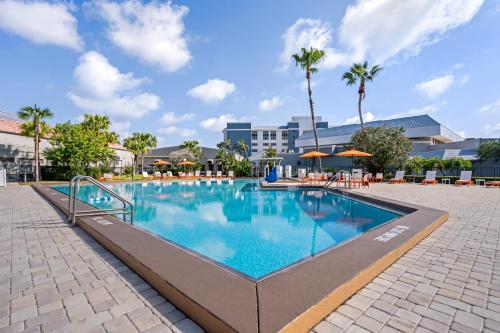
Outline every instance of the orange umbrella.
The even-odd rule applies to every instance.
[[[352,149],[350,150],[335,154],[337,156],[348,156],[355,157],[353,156],[360,157],[369,157],[374,155],[372,154],[354,149]]]
[[[352,159],[356,156],[357,157],[368,157],[373,156],[373,154],[361,151],[354,149],[352,149],[350,150],[335,154],[337,156],[350,156],[352,160],[352,162],[351,171],[353,168],[353,163],[354,159]]]
[[[179,162],[178,165],[186,165],[184,166],[189,165],[195,165],[196,163],[188,161],[181,161],[183,162]]]
[[[159,161],[155,161],[154,164],[156,166],[170,165],[171,163],[167,161],[161,160],[157,160]]]
[[[303,158],[313,158],[329,156],[330,155],[319,151],[310,151],[298,157]]]

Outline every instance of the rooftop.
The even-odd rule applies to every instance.
[[[442,125],[428,115],[419,115],[417,116],[405,117],[401,118],[382,120],[368,122],[364,123],[365,127],[387,126],[409,128],[414,128],[436,126]],[[351,124],[349,125],[344,125],[326,128],[327,129],[317,129],[318,137],[327,137],[348,135],[352,135],[361,128],[360,124]],[[313,131],[307,131],[299,139],[308,139],[313,138]]]

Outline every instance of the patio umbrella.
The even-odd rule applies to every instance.
[[[352,149],[350,150],[335,154],[337,156],[350,156],[352,161],[351,170],[353,169],[353,165],[354,157],[369,157],[374,155],[372,154],[354,149]]]
[[[159,161],[155,161],[153,164],[156,166],[159,166],[170,165],[171,163],[167,161],[161,160],[157,160]]]
[[[311,151],[299,156],[301,158],[319,158],[328,156],[330,155],[319,151]]]
[[[196,163],[189,161],[183,161],[176,164],[178,165],[189,166],[193,165],[197,164]]]

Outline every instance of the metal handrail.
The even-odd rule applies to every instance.
[[[72,224],[76,224],[76,217],[81,216],[91,216],[102,215],[123,214],[123,220],[126,221],[126,215],[130,214],[130,224],[133,225],[133,218],[134,208],[132,203],[115,192],[111,190],[92,177],[83,175],[77,175],[71,179],[69,184],[68,217]],[[123,203],[123,208],[100,209],[92,210],[81,210],[77,212],[76,205],[76,200],[77,194],[80,188],[80,182],[85,179],[110,195]],[[125,206],[130,205],[130,209],[128,212]]]
[[[345,174],[349,174],[349,172],[344,170],[341,170],[327,180],[323,186],[323,188],[327,188],[337,180],[341,177],[345,175]]]

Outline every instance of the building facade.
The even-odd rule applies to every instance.
[[[465,139],[427,115],[415,116],[368,122],[364,123],[365,127],[387,126],[404,128],[406,136],[413,142],[415,148],[420,147],[427,151],[429,146],[454,142],[461,142]],[[351,142],[352,136],[361,128],[359,124],[353,124],[326,128],[318,129],[318,139],[320,148],[325,152],[332,153],[342,149]],[[311,130],[300,136],[296,141],[296,146],[300,152],[311,149],[315,146],[314,141],[314,135]]]
[[[8,181],[28,180],[33,179],[35,159],[34,144],[33,138],[28,137],[21,135],[21,126],[22,122],[13,115],[6,113],[0,112],[0,169],[5,169],[7,172]],[[133,154],[120,144],[111,144],[110,146],[115,152],[118,158],[115,164],[116,170],[118,172],[122,171],[125,166],[132,165],[133,158]],[[40,141],[40,166],[50,165],[49,161],[44,158],[43,153],[44,150],[51,147],[49,140],[43,137]]]
[[[312,122],[311,117],[303,116],[292,116],[290,121],[286,125],[278,126],[256,126],[249,122],[233,122],[227,123],[226,127],[223,131],[224,136],[224,140],[230,140],[234,148],[239,141],[243,140],[249,148],[249,155],[261,154],[270,147],[276,149],[279,154],[295,153],[299,151],[296,145],[296,141],[304,132],[312,130]],[[321,116],[316,116],[316,126],[319,130],[328,128],[328,122],[322,120]]]

